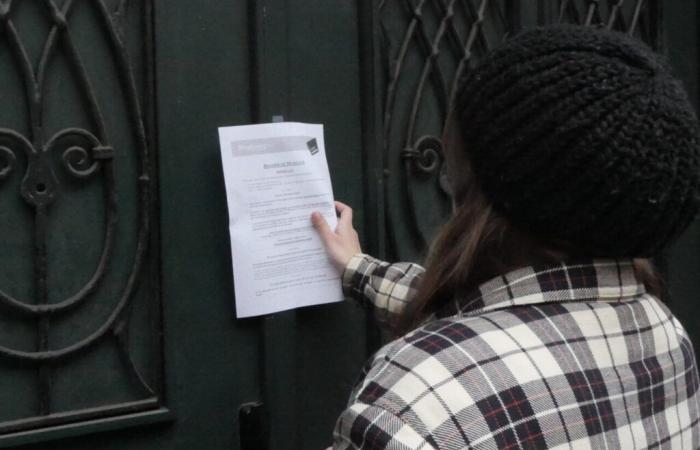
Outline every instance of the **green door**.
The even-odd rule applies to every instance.
[[[666,52],[697,101],[700,8],[691,0],[670,2],[655,1],[359,0],[355,1],[303,0],[0,0],[0,447],[76,449],[321,449],[330,444],[332,427],[367,356],[382,342],[370,316],[353,304],[327,305],[236,321],[226,206],[216,127],[282,119],[324,124],[328,157],[336,197],[352,205],[366,252],[392,259],[419,258],[436,227],[449,215],[449,199],[442,176],[440,133],[456,79],[487,50],[518,29],[559,21],[609,25],[631,32]],[[667,271],[672,302],[697,340],[700,285],[700,228],[696,225],[662,261]]]
[[[359,224],[363,223],[363,173],[356,5],[349,2],[303,2],[67,0],[0,0],[0,290],[0,447],[34,443],[35,448],[134,448],[311,448],[329,445],[331,427],[368,352],[364,312],[348,303],[236,321],[235,317],[226,207],[216,127],[270,120],[277,114],[288,120],[324,123],[337,196],[355,205]]]

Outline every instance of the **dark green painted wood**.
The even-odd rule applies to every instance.
[[[54,442],[77,436],[109,432],[126,428],[133,429],[131,433],[138,433],[140,428],[169,422],[173,420],[173,415],[167,408],[161,408],[133,414],[103,419],[90,420],[77,423],[71,423],[54,427],[43,428],[38,430],[26,431],[6,435],[0,443],[0,448],[15,448],[19,446],[26,448],[29,444],[41,443],[40,448],[44,448],[48,445],[55,446],[47,442]]]
[[[49,439],[88,431],[75,422],[135,422],[134,415],[148,409],[157,417],[167,410],[162,406],[160,314],[157,265],[137,256],[147,242],[137,243],[145,222],[140,218],[155,216],[139,199],[153,197],[139,186],[148,186],[148,170],[139,167],[146,152],[138,132],[150,113],[151,96],[148,87],[151,11],[147,1],[132,6],[128,20],[120,21],[100,1],[90,4],[62,3],[65,12],[51,14],[50,3],[15,1],[0,29],[0,126],[31,141],[34,152],[45,150],[53,137],[78,129],[81,136],[91,136],[90,144],[79,140],[71,143],[92,151],[97,141],[102,149],[114,148],[114,152],[90,178],[78,179],[61,161],[61,154],[68,146],[41,153],[52,157],[47,161],[55,178],[36,179],[32,161],[5,130],[3,145],[15,153],[17,163],[9,178],[0,182],[0,288],[23,305],[44,304],[57,310],[41,319],[17,313],[5,306],[0,315],[0,345],[24,352],[45,351],[43,365],[30,361],[37,353],[18,358],[0,357],[0,445]],[[45,225],[36,225],[32,203],[23,200],[19,190],[26,183],[54,190],[54,201],[45,208]],[[75,308],[60,310],[59,302],[65,304],[89,282],[103,254],[110,255],[102,277]],[[131,273],[141,273],[141,282],[128,294],[124,294]],[[103,253],[105,233],[114,237],[113,250]],[[119,304],[132,300],[121,316],[113,316]],[[116,192],[115,208],[104,193]],[[77,39],[54,39],[69,33]],[[56,30],[65,21],[65,32],[57,34]],[[108,326],[112,316],[118,326]],[[116,211],[116,220],[105,220]],[[112,179],[110,167],[119,175]],[[157,249],[150,257],[157,262]],[[89,155],[84,162],[89,165],[93,159]],[[47,236],[37,238],[43,228]],[[43,76],[44,84],[33,81]],[[42,426],[41,432],[27,431]],[[59,360],[58,353],[70,354]]]
[[[696,218],[688,230],[670,250],[666,255],[667,267],[667,284],[669,295],[668,301],[671,308],[687,329],[694,343],[696,350],[700,348],[700,221]],[[674,2],[664,2],[664,32],[666,52],[677,76],[681,78],[697,111],[700,104],[700,7],[695,0],[683,0]]]
[[[406,248],[386,248],[394,229],[386,227],[385,194],[400,196],[402,170],[397,156],[381,152],[381,80],[386,66],[376,50],[378,37],[376,1],[332,2],[325,0],[210,0],[206,2],[171,0],[157,3],[155,15],[158,150],[160,210],[159,216],[162,298],[164,303],[166,398],[171,420],[124,429],[115,419],[89,425],[81,431],[60,429],[52,436],[63,438],[50,444],[54,449],[239,449],[239,405],[260,401],[269,420],[267,430],[272,450],[324,448],[330,443],[332,426],[367,355],[378,343],[365,313],[352,304],[336,304],[302,309],[253,319],[235,320],[226,207],[216,131],[217,126],[265,121],[278,114],[288,120],[325,123],[326,145],[336,197],[355,207],[355,221],[367,251],[379,255],[416,253],[409,233],[400,228],[395,242],[406,240]],[[698,295],[700,291],[700,228],[696,224],[669,254],[671,302],[698,341]],[[697,100],[698,92],[698,6],[689,0],[669,6],[665,16],[666,40],[672,60]],[[33,395],[30,387],[17,383],[18,395]],[[524,14],[523,27],[536,22],[538,15]],[[27,259],[16,250],[19,266]],[[433,227],[436,217],[431,217],[425,228]],[[44,449],[44,443],[22,448]],[[406,222],[401,209],[394,216]],[[93,435],[71,436],[88,430]],[[17,249],[24,243],[17,237]]]
[[[287,18],[290,13],[288,2],[277,0],[250,0],[249,25],[251,71],[251,107],[252,121],[259,123],[283,120],[297,120],[290,117],[290,60],[291,43],[289,39],[289,22]],[[265,428],[259,432],[269,435],[268,445],[278,447],[283,443],[293,443],[297,436],[295,422],[286,418],[297,401],[297,385],[290,371],[297,365],[297,346],[296,311],[285,311],[257,319],[248,319],[257,323],[260,328],[261,352],[259,358],[261,374],[260,382],[263,393],[263,409],[270,416]]]
[[[373,0],[358,0],[359,63],[360,67],[361,107],[362,151],[361,155],[364,166],[363,179],[365,202],[365,218],[363,223],[355,222],[356,228],[364,235],[363,251],[386,261],[387,254],[386,208],[384,194],[387,175],[385,168],[385,153],[379,150],[383,147],[381,108],[383,100],[382,88],[376,81],[382,79],[382,62],[380,54],[375,51],[380,42],[379,15],[379,3]],[[372,354],[379,348],[382,341],[382,330],[377,327],[373,315],[367,314],[367,353]]]
[[[329,445],[333,424],[367,355],[365,313],[353,305],[342,304],[303,309],[257,319],[235,320],[226,210],[216,131],[217,126],[270,120],[272,114],[282,114],[288,120],[324,123],[326,127],[326,146],[337,198],[355,207],[355,220],[364,235],[364,197],[362,148],[357,7],[353,3],[333,4],[321,1],[253,2],[210,1],[203,4],[183,0],[157,4],[155,25],[156,30],[160,204],[162,295],[164,299],[167,399],[175,420],[166,424],[64,439],[52,444],[55,448],[86,449],[98,446],[109,449],[192,448],[239,448],[238,408],[242,403],[262,400],[269,415],[271,449],[320,448]],[[266,8],[268,14],[256,16],[254,8]]]
[[[54,449],[146,449],[237,448],[238,439],[238,404],[260,398],[259,374],[256,362],[261,355],[256,324],[236,321],[234,317],[226,206],[220,164],[216,127],[224,124],[249,122],[247,20],[245,4],[227,1],[190,2],[186,1],[157,3],[155,22],[157,66],[160,188],[160,227],[162,234],[162,292],[165,316],[167,402],[175,418],[169,423],[66,439],[50,444]],[[47,448],[42,443],[32,448]]]
[[[364,191],[364,162],[360,156],[362,148],[357,6],[350,2],[258,0],[254,3],[258,11],[267,11],[264,20],[257,20],[258,102],[258,120],[269,121],[272,115],[283,115],[285,120],[324,124],[327,154],[336,198],[350,204],[355,209],[355,223],[361,227],[365,220]],[[264,373],[265,402],[270,416],[270,444],[273,449],[298,448],[325,448],[330,442],[332,428],[337,416],[346,403],[348,394],[366,356],[366,321],[364,313],[353,305],[337,304],[280,313],[263,319]]]

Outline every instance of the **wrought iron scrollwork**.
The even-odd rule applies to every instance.
[[[142,375],[131,354],[129,327],[132,304],[138,284],[148,266],[147,251],[152,232],[154,165],[145,124],[146,118],[133,67],[124,42],[124,30],[120,29],[128,1],[120,0],[113,11],[104,0],[89,2],[100,21],[100,28],[108,44],[127,109],[134,148],[116,147],[112,145],[96,89],[74,40],[70,19],[78,1],[66,0],[59,5],[53,0],[41,1],[50,19],[50,29],[36,66],[32,64],[30,54],[17,29],[13,15],[21,0],[0,0],[0,44],[9,48],[24,85],[29,114],[29,137],[13,129],[0,128],[0,195],[11,195],[7,181],[14,176],[22,176],[19,193],[33,213],[34,299],[20,299],[0,290],[0,305],[4,314],[16,316],[20,320],[35,320],[37,325],[38,344],[33,351],[14,349],[0,341],[0,365],[9,360],[35,366],[38,371],[40,405],[35,417],[0,424],[0,433],[36,427],[91,417],[85,412],[74,415],[63,413],[60,420],[52,416],[51,375],[59,363],[76,356],[107,338],[113,338],[127,373],[142,389],[144,408],[159,403],[158,389]],[[102,247],[91,275],[76,292],[58,301],[49,301],[47,234],[51,225],[51,205],[67,195],[60,182],[59,170],[77,182],[93,180],[101,184],[104,209]],[[133,261],[111,311],[95,329],[65,345],[53,346],[49,339],[52,320],[77,309],[87,301],[100,302],[94,295],[110,269],[119,222],[115,165],[119,152],[135,152],[138,163],[132,179],[138,193],[138,205],[133,205],[138,217]],[[75,127],[62,129],[47,139],[44,126],[46,78],[52,61],[60,53],[66,59],[78,85],[91,122],[91,128]],[[150,22],[151,2],[145,1],[142,9],[146,17],[144,23]],[[146,54],[146,70],[152,70],[152,55]],[[125,408],[123,404],[112,405],[116,414]],[[148,28],[144,33],[144,40],[152,39]],[[19,173],[20,167],[27,167],[23,175]],[[158,283],[152,277],[147,283]],[[95,405],[104,408],[111,405]]]
[[[442,136],[447,117],[459,89],[469,71],[469,66],[492,48],[519,30],[533,26],[560,23],[574,23],[619,30],[639,37],[655,47],[659,46],[659,0],[549,0],[534,2],[511,2],[503,0],[382,0],[377,3],[378,19],[381,33],[377,51],[383,58],[384,72],[380,91],[383,95],[383,138],[386,166],[385,171],[392,176],[397,169],[403,171],[400,178],[393,177],[386,185],[389,236],[394,237],[393,248],[398,257],[413,257],[421,253],[434,228],[424,226],[421,222],[435,214],[445,214],[448,208],[435,209],[433,202],[418,204],[416,198],[419,190],[434,189],[433,198],[442,198],[445,203],[449,202],[449,184],[445,175]],[[406,250],[411,244],[396,241],[402,228],[413,237],[414,248]],[[436,183],[425,183],[425,177],[433,177]],[[527,18],[536,17],[536,22],[529,23]]]
[[[111,146],[105,145],[89,131],[76,128],[69,128],[61,131],[51,138],[46,147],[48,152],[58,151],[62,153],[62,159],[64,167],[68,173],[77,178],[87,178],[96,173],[102,167],[102,162],[113,158],[114,154],[114,150]]]
[[[403,150],[401,154],[402,158],[411,162],[413,167],[425,174],[431,174],[439,168],[442,158],[442,140],[436,136],[426,135],[418,139],[413,147],[409,147]]]
[[[5,146],[0,146],[0,181],[3,180],[9,176],[13,170],[16,163],[16,158],[12,150]]]
[[[15,169],[17,159],[15,153],[15,149],[20,148],[24,153],[32,146],[21,134],[11,130],[0,129],[0,181],[1,181],[9,177]]]

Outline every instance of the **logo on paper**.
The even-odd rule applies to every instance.
[[[317,140],[314,138],[308,141],[307,142],[307,146],[311,154],[314,155],[318,153],[319,151]]]

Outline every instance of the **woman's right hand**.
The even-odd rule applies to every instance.
[[[352,224],[352,210],[349,206],[337,201],[336,200],[335,205],[336,210],[339,215],[338,223],[335,231],[332,230],[322,215],[318,212],[313,212],[311,216],[311,220],[314,227],[317,231],[323,242],[330,259],[339,274],[342,274],[350,258],[355,255],[362,252],[358,235]]]

